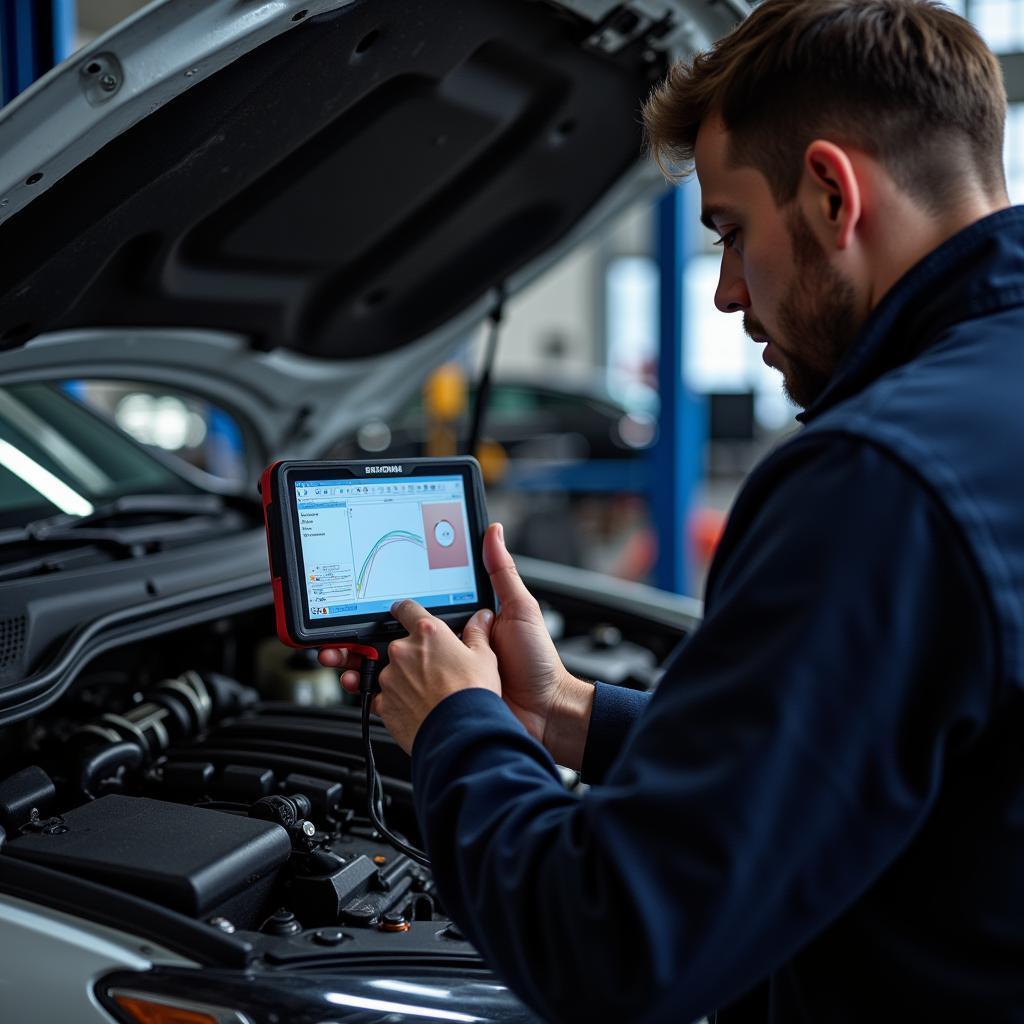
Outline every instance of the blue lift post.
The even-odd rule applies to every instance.
[[[657,249],[660,278],[660,317],[659,388],[660,398],[659,437],[652,456],[652,478],[649,491],[652,517],[658,541],[658,554],[654,582],[659,588],[681,594],[692,593],[697,588],[690,550],[689,525],[696,492],[703,474],[707,423],[706,401],[688,389],[684,375],[684,274],[690,253],[690,218],[695,215],[693,184],[683,184],[668,191],[655,208]]]
[[[0,0],[0,70],[2,74],[2,102],[7,103],[72,52],[77,21],[75,0]]]

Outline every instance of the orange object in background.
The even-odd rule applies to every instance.
[[[611,574],[617,578],[638,582],[644,582],[653,571],[657,557],[658,549],[657,539],[652,529],[648,526],[644,526],[630,534],[618,558],[610,569]]]
[[[447,422],[455,421],[464,414],[467,406],[467,384],[465,371],[459,364],[450,362],[441,366],[430,375],[423,386],[424,406],[428,415],[432,418]]]
[[[705,566],[711,562],[723,535],[727,519],[727,514],[717,509],[704,507],[694,509],[690,519],[689,529],[691,546],[695,556],[700,563]]]
[[[458,436],[456,425],[467,409],[467,385],[465,372],[459,364],[451,362],[441,366],[428,377],[423,388],[423,405],[426,416],[426,455],[434,457],[450,457],[458,452]]]
[[[486,439],[481,439],[474,456],[480,462],[485,484],[490,485],[500,482],[507,472],[509,459],[502,445],[497,442]]]

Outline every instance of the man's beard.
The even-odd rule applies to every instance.
[[[786,219],[794,256],[794,272],[791,284],[776,313],[783,346],[777,345],[782,357],[785,392],[795,404],[805,409],[812,405],[824,391],[840,361],[862,326],[863,319],[858,313],[854,287],[832,267],[825,252],[802,214],[797,209]]]

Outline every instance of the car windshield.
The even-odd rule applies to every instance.
[[[61,512],[76,515],[90,515],[97,504],[136,494],[193,494],[199,491],[114,427],[54,386],[34,383],[0,388],[0,527],[13,527]]]

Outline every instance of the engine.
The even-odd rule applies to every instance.
[[[443,917],[429,872],[383,842],[366,816],[367,797],[358,708],[336,703],[321,705],[261,700],[256,690],[218,672],[189,670],[126,695],[123,687],[87,687],[77,705],[107,703],[90,717],[55,718],[38,727],[30,741],[32,764],[0,780],[0,843],[3,855],[62,871],[146,899],[230,933],[245,932],[280,960],[344,946],[397,941],[408,951],[438,953],[438,945],[463,946],[458,930]],[[390,828],[418,843],[407,759],[379,726],[372,731]]]

